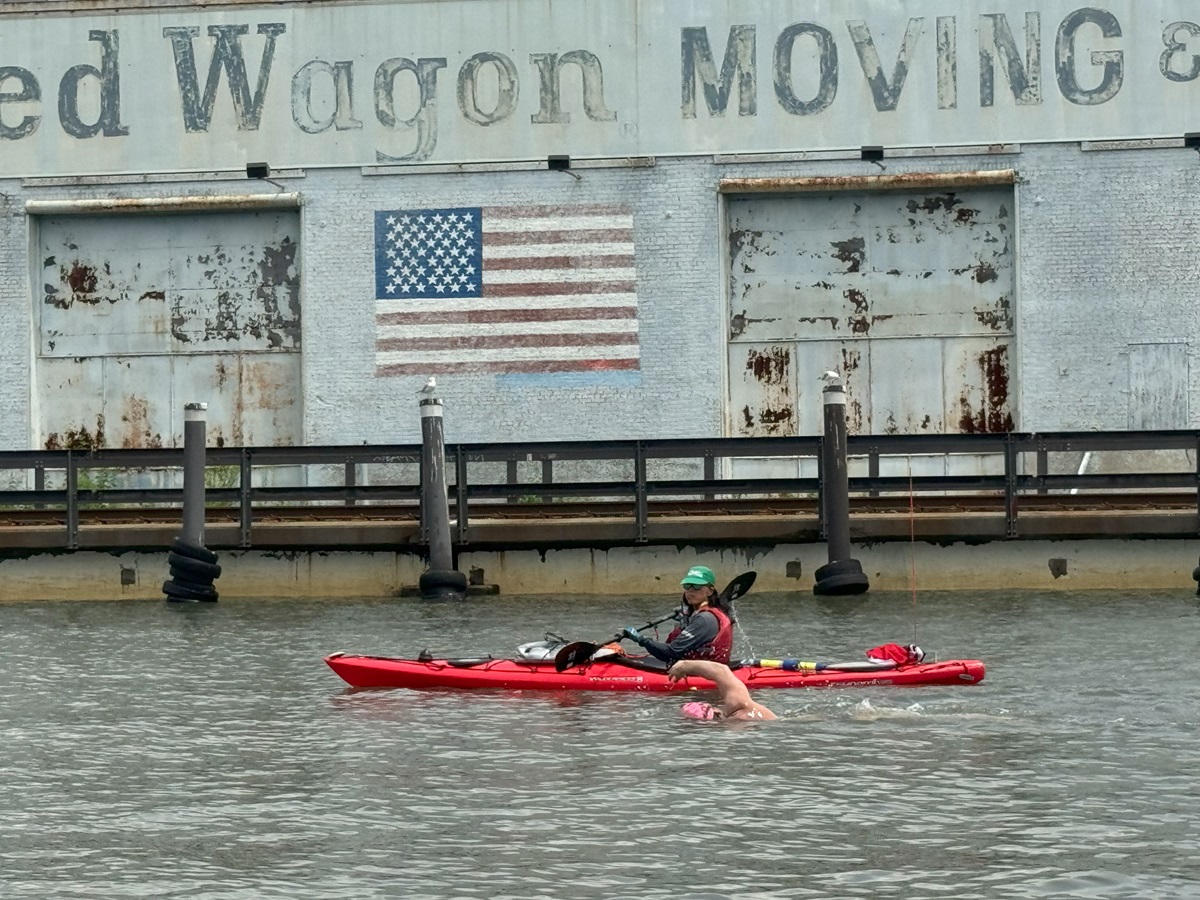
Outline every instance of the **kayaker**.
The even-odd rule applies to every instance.
[[[631,627],[624,629],[622,636],[637,643],[657,659],[670,663],[685,659],[705,659],[727,664],[732,650],[734,618],[732,609],[717,595],[715,574],[710,568],[703,566],[692,566],[681,580],[683,592],[680,623],[663,642],[650,638]]]
[[[778,718],[770,709],[753,700],[748,689],[726,665],[712,661],[691,659],[679,661],[672,665],[668,672],[669,681],[675,683],[689,676],[705,678],[715,683],[719,694],[719,706],[697,701],[684,704],[681,711],[689,718],[759,721],[774,720]]]

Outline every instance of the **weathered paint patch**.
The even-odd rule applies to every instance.
[[[809,403],[803,388],[834,364],[834,354],[861,346],[858,377],[847,380],[847,409],[859,433],[894,429],[898,434],[956,430],[963,411],[959,396],[970,398],[970,428],[987,428],[1012,415],[1008,409],[985,412],[981,397],[999,397],[995,389],[984,385],[976,360],[1012,333],[1010,306],[1015,284],[1011,220],[1012,186],[960,184],[927,186],[915,175],[912,188],[889,184],[889,190],[769,195],[729,195],[729,232],[755,236],[731,244],[730,295],[738,310],[736,334],[731,331],[730,372],[739,370],[750,347],[793,347],[791,381],[798,434],[821,433],[820,405]],[[751,411],[754,427],[747,434],[762,434],[756,410],[780,406],[763,384],[750,377],[731,380],[730,408]]]
[[[121,429],[117,439],[117,446],[124,448],[161,448],[163,443],[161,434],[155,432],[150,423],[150,403],[145,397],[127,396],[120,418]]]
[[[99,415],[96,420],[95,428],[91,430],[86,426],[82,425],[77,428],[69,429],[61,433],[55,432],[48,435],[44,443],[45,450],[72,450],[91,451],[104,448],[106,444],[104,415]]]
[[[963,433],[1006,433],[1014,430],[1013,416],[1008,408],[1009,389],[1008,346],[1000,346],[981,353],[978,360],[983,396],[978,406],[974,406],[970,397],[959,398],[962,409],[958,429]]]
[[[841,241],[830,242],[835,252],[831,255],[847,265],[846,272],[851,273],[859,272],[865,260],[865,239],[861,237],[855,237]]]
[[[775,347],[766,352],[761,352],[752,350],[747,359],[746,368],[755,380],[765,384],[784,384],[790,372],[791,358],[791,352],[784,348]]]

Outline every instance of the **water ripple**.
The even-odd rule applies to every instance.
[[[545,630],[590,637],[661,613],[661,598],[570,603],[497,597],[478,603],[260,601],[183,608],[150,603],[0,605],[0,647],[12,664],[0,676],[0,896],[6,898],[347,898],[440,897],[855,898],[1200,897],[1200,832],[1196,828],[1200,664],[1194,652],[1194,599],[1114,592],[1110,594],[928,596],[919,603],[920,644],[942,656],[978,656],[989,663],[988,680],[975,688],[879,689],[763,693],[780,722],[741,728],[682,719],[677,697],[348,691],[320,661],[335,648],[413,654],[420,649],[499,654]],[[850,656],[884,640],[912,639],[915,609],[907,593],[841,605],[767,596],[746,598],[742,612],[757,653]]]

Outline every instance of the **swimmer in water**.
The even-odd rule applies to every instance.
[[[675,683],[691,675],[707,679],[716,684],[720,702],[716,705],[699,702],[689,702],[682,707],[683,715],[693,718],[761,721],[778,719],[771,710],[753,700],[748,689],[726,665],[708,660],[682,660],[672,665],[668,672],[669,681]]]

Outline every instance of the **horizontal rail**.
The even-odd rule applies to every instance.
[[[472,504],[492,515],[496,503],[531,507],[535,503],[591,504],[605,515],[634,517],[633,539],[645,541],[654,504],[669,498],[697,509],[710,500],[745,501],[820,497],[821,436],[446,444],[451,506],[456,513],[455,540],[462,545],[471,543]],[[1067,507],[1073,493],[1187,491],[1200,530],[1200,472],[1191,453],[1200,448],[1200,430],[970,434],[854,435],[848,439],[850,497],[969,495],[1003,498],[1006,537],[1019,537],[1021,516],[1036,496],[1040,505]],[[253,528],[281,504],[319,509],[350,508],[365,518],[378,516],[379,506],[419,503],[419,444],[208,448],[205,461],[211,481],[204,498],[214,517],[237,510],[242,546],[253,546]],[[99,449],[0,451],[0,471],[13,487],[0,491],[0,511],[33,510],[63,525],[65,547],[78,547],[79,533],[95,510],[133,507],[152,515],[182,504],[183,448],[127,449]],[[1048,472],[1049,454],[1128,453],[1188,450],[1183,467],[1175,459],[1150,471]],[[910,470],[925,456],[948,459],[945,474],[894,474],[901,463]],[[718,471],[719,460],[765,468],[763,477],[735,477]],[[678,471],[678,477],[663,477],[664,464]],[[371,467],[371,478],[360,477],[358,467]]]

